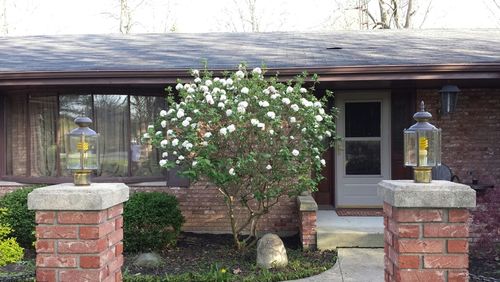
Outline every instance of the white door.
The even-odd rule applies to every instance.
[[[390,93],[383,91],[363,91],[349,92],[335,92],[335,103],[339,111],[337,119],[337,134],[342,138],[336,147],[336,166],[335,170],[336,188],[336,207],[382,207],[382,201],[377,195],[377,185],[381,180],[390,179]]]

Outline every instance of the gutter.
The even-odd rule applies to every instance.
[[[392,81],[417,80],[486,79],[500,79],[500,63],[483,63],[479,64],[457,64],[435,65],[411,65],[341,66],[269,68],[266,75],[273,75],[279,73],[281,80],[285,81],[305,71],[310,74],[318,74],[320,82]],[[189,69],[167,69],[163,70],[94,70],[72,71],[47,71],[25,72],[0,72],[0,86],[75,85],[157,85],[174,84],[178,79],[185,80],[190,79]],[[223,69],[209,69],[216,75],[222,75]]]

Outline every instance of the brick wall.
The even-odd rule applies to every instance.
[[[300,223],[301,221],[300,228],[300,237],[303,249],[315,249],[317,246],[317,231],[316,227],[317,219],[317,211],[300,211]]]
[[[459,175],[461,182],[471,182],[470,172],[472,171],[480,183],[493,183],[498,189],[500,182],[500,89],[462,89],[462,93],[459,94],[456,112],[442,117],[436,112],[440,105],[440,95],[434,90],[417,90],[417,102],[424,101],[429,111],[433,116],[431,123],[442,129],[442,162],[450,167],[455,175]]]
[[[183,226],[182,230],[188,232],[228,233],[231,233],[229,219],[227,215],[227,208],[222,196],[213,185],[211,185],[206,182],[200,182],[188,188],[147,187],[142,187],[130,185],[131,193],[138,191],[156,191],[168,193],[177,196],[182,213],[186,220]],[[277,205],[271,208],[270,213],[262,217],[259,222],[258,232],[270,232],[277,233],[284,236],[296,234],[299,230],[299,218],[296,201],[285,196],[280,201]],[[245,211],[243,208],[236,211],[242,216]]]
[[[469,246],[468,239],[468,223],[469,213],[467,209],[451,208],[400,208],[394,207],[384,202],[385,274],[385,281],[468,281],[468,252]]]
[[[130,192],[143,191],[149,192],[154,191],[169,193],[177,197],[181,211],[186,220],[182,230],[187,232],[226,233],[231,233],[229,221],[226,210],[227,209],[222,196],[213,185],[204,182],[200,182],[188,188],[170,188],[162,186],[147,187],[130,185]],[[299,218],[297,204],[295,199],[291,199],[286,196],[284,196],[277,205],[271,208],[271,212],[260,219],[258,230],[260,232],[271,232],[286,236],[297,234],[299,231]],[[24,186],[0,186],[0,197],[8,193],[23,187]],[[240,213],[245,210],[238,209]]]
[[[462,93],[459,94],[456,112],[442,117],[436,112],[440,105],[440,95],[433,90],[417,90],[417,102],[424,100],[429,111],[433,116],[431,123],[442,129],[442,162],[450,167],[453,173],[460,177],[461,182],[472,182],[469,172],[473,172],[480,183],[494,184],[497,190],[500,186],[500,89],[462,89]],[[484,208],[486,202],[483,198],[484,192],[478,192],[477,205],[472,214],[480,213]],[[472,225],[470,231],[471,241],[480,236],[482,230],[480,225]]]
[[[123,204],[119,204],[104,210],[98,211],[36,211],[36,234],[37,238],[36,247],[37,254],[36,261],[36,281],[122,281],[121,267],[123,263],[123,219],[122,215],[123,209]]]

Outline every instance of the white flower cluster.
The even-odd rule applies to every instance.
[[[189,83],[178,83],[175,87],[181,99],[179,103],[171,102],[169,110],[160,110],[160,130],[156,131],[151,127],[143,137],[150,138],[152,133],[158,138],[157,145],[163,152],[159,165],[165,168],[168,163],[185,164],[193,169],[200,167],[198,157],[210,145],[217,150],[225,151],[238,142],[254,141],[271,142],[272,146],[255,146],[264,150],[285,146],[297,165],[309,158],[325,167],[326,161],[320,158],[320,151],[311,150],[309,136],[314,136],[315,142],[320,142],[323,138],[332,136],[332,132],[325,126],[325,121],[330,124],[333,120],[325,111],[321,103],[311,96],[307,89],[291,82],[287,85],[274,81],[264,79],[263,69],[257,68],[248,73],[245,66],[240,66],[238,70],[228,77],[211,77],[205,73],[202,77],[199,70],[192,70],[193,81]],[[226,167],[226,172],[233,177],[242,171],[236,159],[231,159],[232,166]],[[281,166],[266,161],[261,167],[268,171],[274,171]]]

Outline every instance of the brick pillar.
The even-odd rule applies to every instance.
[[[299,209],[299,225],[300,237],[303,249],[315,249],[317,245],[316,229],[317,213],[318,207],[315,201],[311,195],[306,195],[297,197],[297,201]]]
[[[98,183],[84,187],[71,184],[62,184],[36,189],[28,195],[28,208],[36,211],[36,254],[36,281],[122,281],[121,267],[123,263],[123,216],[123,204],[128,198],[129,189],[126,185],[118,183]]]
[[[385,281],[468,281],[468,246],[469,228],[468,223],[469,213],[468,208],[475,207],[475,191],[468,186],[446,181],[433,181],[429,184],[414,183],[413,181],[399,181],[388,180],[380,182],[378,190],[384,201],[384,219]]]

